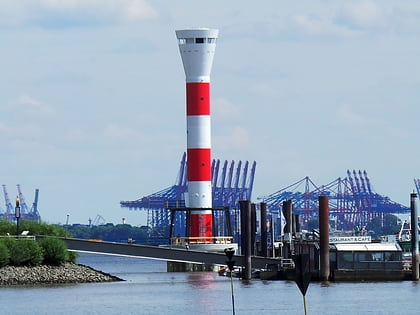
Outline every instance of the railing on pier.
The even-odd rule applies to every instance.
[[[184,237],[176,236],[178,237],[173,237],[170,239],[171,243],[171,245],[183,246],[191,244],[231,244],[233,241],[233,237],[229,236],[206,237]]]

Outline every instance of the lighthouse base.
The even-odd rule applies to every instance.
[[[225,268],[225,266],[212,264],[207,264],[187,262],[171,261],[167,261],[167,272],[214,272],[214,271],[218,272],[221,268]],[[182,243],[166,245],[171,248],[177,249],[183,249],[189,251],[214,252],[212,253],[224,253],[226,249],[233,249],[236,253],[238,249],[238,243],[200,244],[193,243],[187,244],[180,242]],[[161,247],[166,247],[165,245],[161,245]]]

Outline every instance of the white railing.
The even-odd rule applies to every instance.
[[[233,240],[233,237],[225,236],[219,236],[217,237],[172,237],[171,240],[171,245],[177,245],[179,246],[191,244],[231,244]]]

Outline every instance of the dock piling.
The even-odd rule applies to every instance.
[[[251,222],[252,218],[251,213],[251,204],[249,200],[239,200],[241,215],[241,232],[242,236],[241,251],[244,256],[243,267],[244,267],[243,278],[245,280],[250,280],[252,274],[251,270],[252,266],[251,261],[251,234],[252,226]]]
[[[419,248],[418,225],[418,217],[416,204],[417,194],[413,192],[410,196],[411,219],[411,238],[412,260],[412,276],[414,281],[419,280]]]
[[[322,281],[328,281],[330,275],[329,242],[329,215],[328,196],[319,196],[319,215],[320,249],[320,277]]]

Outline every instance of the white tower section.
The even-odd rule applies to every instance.
[[[177,30],[176,35],[178,39],[179,48],[183,64],[186,77],[186,82],[210,82],[210,77],[216,45],[216,41],[218,36],[218,29],[199,28],[193,29]]]

